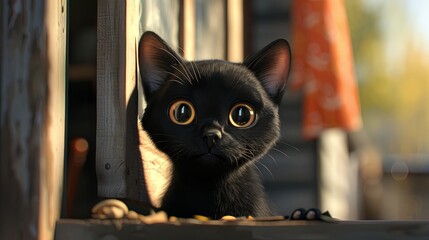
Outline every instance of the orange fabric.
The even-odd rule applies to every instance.
[[[293,54],[292,63],[293,63],[291,85],[294,90],[303,90],[304,96],[303,135],[307,138],[316,138],[325,128],[342,128],[348,131],[358,130],[362,125],[358,95],[354,72],[350,35],[349,31],[344,2],[340,0],[294,0],[292,9],[293,17],[293,43],[292,50]]]

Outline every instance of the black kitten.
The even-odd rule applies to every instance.
[[[186,61],[171,49],[159,36],[152,32],[145,32],[141,38],[139,48],[139,60],[145,98],[147,102],[142,124],[158,148],[170,157],[172,164],[172,175],[171,182],[163,197],[161,208],[171,215],[179,217],[191,217],[198,214],[217,219],[225,215],[244,216],[267,216],[271,214],[259,176],[255,168],[255,162],[265,154],[275,143],[280,136],[278,109],[290,68],[290,49],[287,41],[281,39],[271,43],[252,58],[248,59],[242,65],[219,60]]]

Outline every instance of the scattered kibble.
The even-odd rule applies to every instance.
[[[221,220],[228,221],[235,221],[237,218],[234,216],[228,215],[226,215],[222,217]]]
[[[168,222],[168,217],[166,213],[167,212],[162,211],[146,216],[141,215],[139,216],[139,220],[146,224],[164,223]]]
[[[132,210],[129,210],[125,203],[119,200],[115,199],[106,199],[96,204],[92,209],[92,217],[98,219],[121,219],[138,220],[145,224],[151,224],[173,222],[180,222],[193,223],[197,224],[203,222],[208,222],[212,220],[212,219],[206,216],[200,215],[196,215],[192,218],[186,219],[181,219],[174,216],[168,217],[167,213],[163,211],[153,212],[149,215],[143,215],[136,212]],[[238,217],[230,215],[225,215],[219,220],[224,221],[275,221],[284,220],[286,219],[282,216],[258,217],[256,218],[252,216],[246,216]]]
[[[131,220],[135,220],[139,218],[139,214],[136,212],[132,210],[131,209],[127,215],[127,218]]]
[[[92,215],[94,218],[103,219],[109,218],[110,219],[120,219],[124,217],[124,215],[128,214],[129,211],[127,206],[122,201],[115,199],[106,199],[96,204],[92,209]]]
[[[126,205],[126,204],[119,200],[115,199],[106,199],[96,204],[92,209],[92,217],[98,219],[121,219],[125,218],[132,220],[139,220],[146,224],[163,223],[168,222],[168,217],[166,213],[162,211],[145,216],[138,213],[134,211],[130,211]]]
[[[194,218],[200,221],[206,222],[210,220],[210,218],[205,216],[199,215],[194,215]]]

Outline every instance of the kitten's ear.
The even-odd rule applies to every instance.
[[[166,80],[168,75],[171,70],[172,65],[180,63],[184,61],[175,51],[171,49],[168,45],[163,39],[153,32],[147,30],[142,36],[140,40],[139,47],[139,64],[141,77],[144,91],[145,97],[148,100],[156,90],[158,90]]]
[[[271,97],[275,103],[279,104],[285,88],[290,69],[291,61],[291,52],[289,44],[286,40],[280,39],[271,43],[261,50],[253,57],[245,60],[243,64],[254,73],[261,82],[267,92]]]

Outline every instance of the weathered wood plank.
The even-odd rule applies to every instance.
[[[115,0],[103,1],[99,0],[98,5],[97,75],[97,141],[96,158],[98,185],[98,193],[101,197],[122,198],[140,201],[147,204],[157,205],[166,181],[164,172],[158,173],[163,169],[162,164],[166,159],[154,149],[149,138],[142,130],[138,118],[142,116],[144,105],[143,93],[139,87],[139,74],[137,54],[137,48],[140,37],[143,31],[150,30],[157,32],[173,46],[177,46],[178,22],[174,20],[174,16],[178,16],[178,2],[170,0],[157,1],[145,0],[133,0],[125,1]]]
[[[66,48],[67,26],[67,0],[46,0],[44,24],[46,28],[47,52],[46,66],[47,70],[47,100],[44,127],[44,132],[41,149],[40,184],[39,235],[39,239],[52,239],[55,229],[55,224],[60,215],[61,207],[61,201],[63,186],[63,178],[64,158],[66,110],[65,102],[66,90]]]
[[[353,165],[348,152],[347,139],[346,133],[341,129],[336,129],[332,129],[324,130],[319,137],[318,154],[320,157],[319,163],[320,175],[319,180],[320,202],[320,209],[328,209],[333,215],[343,219],[353,219],[357,217],[353,210],[358,208],[358,204],[353,200],[358,198],[357,197],[358,186],[351,184],[356,183],[358,168],[352,169]]]
[[[185,40],[185,44],[192,46],[191,50],[189,47],[184,49],[185,58],[189,50],[193,51],[193,59],[188,60],[218,59],[226,59],[226,47],[227,43],[226,38],[227,33],[226,32],[227,25],[226,0],[212,0],[210,1],[195,1],[194,10],[195,19],[188,19],[193,22],[194,29],[193,37],[190,31],[185,30],[184,34],[189,37]],[[185,10],[185,16],[187,14]]]
[[[125,13],[126,1],[108,0],[98,0],[98,6],[97,29],[97,117],[96,140],[97,144],[96,153],[96,159],[98,186],[98,194],[103,197],[107,197],[126,198],[126,192],[125,163],[126,133],[125,115],[126,107],[126,73],[125,64],[126,54],[124,44],[126,47],[125,28],[126,24]]]
[[[195,20],[196,18],[195,13],[196,15],[195,6],[195,0],[183,0],[183,19],[184,17],[183,24],[183,29],[184,35],[183,33],[184,41],[183,39],[184,44],[183,48],[184,58],[188,60],[194,60],[195,58],[195,32],[196,24],[197,24]]]
[[[0,239],[53,239],[55,223],[59,216],[63,177],[64,152],[65,114],[66,24],[67,5],[65,0],[25,1],[9,1],[3,0],[1,4],[0,15],[0,72],[1,76],[0,90],[0,191],[3,195],[0,199],[0,211],[2,215],[2,221],[0,225]]]
[[[243,23],[244,21],[243,0],[227,0],[227,15],[228,37],[227,41],[228,45],[227,58],[229,61],[236,62],[242,62],[244,55],[244,28]]]
[[[120,1],[112,0],[110,1],[99,1],[98,8],[97,80],[97,142],[96,157],[98,184],[98,192],[100,196],[105,197],[125,198],[144,201],[148,199],[144,186],[144,180],[141,159],[138,150],[138,133],[137,124],[138,108],[137,85],[138,76],[137,67],[137,45],[141,34],[140,21],[141,4],[139,0]]]
[[[227,240],[268,239],[338,239],[359,240],[363,239],[368,240],[393,240],[397,239],[406,240],[421,240],[426,239],[429,235],[429,222],[425,221],[348,221],[333,223],[317,222],[295,221],[284,221],[265,223],[248,221],[239,223],[225,223],[175,224],[171,223],[163,224],[145,225],[130,221],[121,221],[111,222],[107,220],[103,221],[97,220],[65,220],[60,221],[57,226],[56,239],[66,240],[69,239],[82,239],[89,240],[104,239],[108,236],[113,239],[147,239],[221,239]]]

